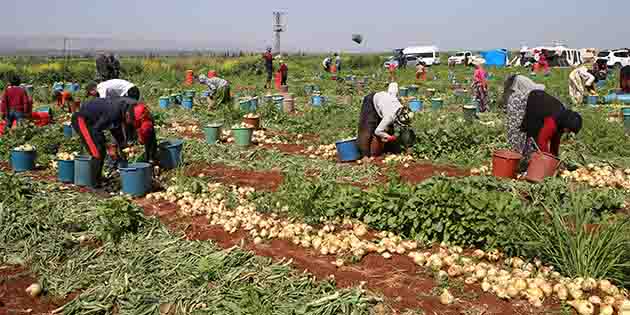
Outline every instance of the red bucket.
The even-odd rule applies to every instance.
[[[516,178],[517,173],[520,160],[522,159],[522,155],[516,152],[511,151],[507,150],[499,150],[494,152],[493,157],[492,163],[493,171],[493,176],[500,178]]]
[[[532,154],[528,167],[526,179],[531,182],[535,182],[536,183],[541,182],[547,177],[552,177],[556,175],[560,162],[558,158],[550,154],[538,151]]]
[[[210,78],[216,77],[217,75],[216,71],[212,70],[209,70],[207,74],[207,77]]]
[[[31,118],[36,126],[44,126],[49,124],[50,122],[50,116],[49,112],[32,112]]]

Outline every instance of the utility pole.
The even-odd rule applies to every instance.
[[[281,54],[281,33],[286,31],[286,24],[282,17],[286,17],[286,12],[274,11],[273,14],[273,23],[272,27],[274,34],[274,54]]]

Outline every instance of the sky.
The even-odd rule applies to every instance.
[[[309,1],[301,0],[227,0],[107,0],[103,1],[85,0],[6,0],[3,4],[3,16],[0,20],[0,36],[19,38],[57,38],[64,36],[73,37],[73,46],[84,48],[103,38],[126,40],[126,45],[141,48],[153,45],[149,40],[161,41],[159,45],[182,49],[197,48],[263,50],[273,43],[272,25],[272,10],[287,11],[287,31],[282,34],[282,50],[331,51],[387,51],[412,45],[436,45],[444,50],[463,49],[518,48],[523,45],[536,46],[561,41],[571,47],[613,48],[630,46],[630,0],[587,1],[583,0],[536,0],[518,1],[480,0],[476,1],[460,0],[390,0],[386,1],[326,0]],[[350,40],[353,33],[363,34],[366,42],[359,46]]]

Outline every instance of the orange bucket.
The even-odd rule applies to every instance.
[[[552,177],[556,175],[560,162],[560,160],[554,156],[550,154],[538,151],[532,154],[529,164],[526,178],[528,181],[538,183],[543,181],[547,177]]]
[[[492,161],[493,175],[498,178],[508,178],[515,179],[517,174],[519,163],[522,159],[522,155],[516,152],[508,150],[499,150],[494,152]]]
[[[185,83],[188,85],[192,85],[193,84],[194,76],[194,72],[191,70],[187,70],[186,73]]]

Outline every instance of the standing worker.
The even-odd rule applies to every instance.
[[[332,60],[330,56],[327,56],[323,61],[322,66],[323,64],[324,71],[329,72],[330,72],[332,63]]]
[[[620,69],[620,93],[623,94],[630,94],[630,66],[624,66],[624,67]]]
[[[74,107],[74,99],[71,92],[63,90],[64,89],[59,89],[54,91],[54,99],[56,102],[57,107],[59,107],[59,109],[67,111],[68,113],[72,113],[75,108]]]
[[[26,92],[25,89],[20,86],[21,80],[19,76],[14,75],[11,79],[3,94],[2,99],[0,102],[0,112],[2,119],[6,120],[5,128],[10,128],[14,122],[19,122],[24,119],[30,118],[32,113],[32,101]]]
[[[334,54],[335,58],[335,62],[336,68],[337,73],[341,72],[341,63],[342,63],[340,55],[337,53]]]
[[[487,73],[484,68],[485,60],[481,58],[476,58],[473,62],[475,69],[474,73],[473,80],[472,88],[475,94],[475,99],[478,103],[480,112],[485,112],[489,110],[488,105],[488,94]]]
[[[507,139],[512,151],[520,153],[525,156],[533,151],[533,144],[530,143],[526,148],[526,144],[528,144],[526,132],[522,131],[521,127],[527,106],[527,101],[531,91],[542,90],[546,89],[544,85],[536,83],[527,77],[522,75],[511,75],[506,80],[504,84],[504,91],[502,101],[504,107],[505,105],[506,113]]]
[[[140,100],[141,95],[138,87],[134,84],[128,81],[120,79],[113,79],[111,80],[105,81],[98,84],[92,83],[88,84],[87,89],[88,94],[102,98],[117,97],[128,97],[136,100]]]
[[[271,47],[267,47],[266,51],[263,55],[264,65],[265,63],[265,68],[267,76],[266,78],[265,89],[269,89],[272,88],[273,63],[273,56],[271,51],[272,51]]]
[[[145,145],[145,158],[150,164],[155,164],[157,160],[157,141],[152,117],[147,106],[134,99],[123,97],[117,98],[96,98],[84,104],[79,112],[73,114],[72,119],[73,130],[80,135],[83,144],[89,153],[97,162],[97,182],[101,180],[103,164],[108,150],[106,144],[105,131],[109,130],[116,143],[115,148],[109,154],[112,159],[118,163],[124,161],[123,150],[129,140],[136,136],[140,143]]]
[[[584,59],[585,63],[576,67],[569,75],[569,93],[573,101],[577,106],[583,103],[584,96],[586,92],[590,93],[592,95],[596,94],[596,90],[595,83],[597,82],[597,78],[591,73],[589,69],[591,66],[592,59]]]
[[[383,152],[396,153],[400,153],[400,143],[394,133],[394,128],[405,128],[409,126],[410,121],[408,109],[401,104],[397,97],[398,93],[398,83],[390,83],[387,91],[369,94],[364,98],[362,108],[359,119],[358,136],[358,143],[359,149],[363,157],[372,157],[381,155]],[[383,150],[379,147],[384,143]]]
[[[390,82],[394,83],[396,80],[396,74],[397,64],[391,60],[388,65],[388,69],[390,77]]]
[[[288,67],[284,61],[285,60],[280,60],[280,65],[279,70],[281,78],[281,86],[285,86],[287,85],[288,71]]]
[[[528,97],[525,113],[521,126],[521,130],[526,133],[528,139],[534,139],[539,149],[544,152],[558,156],[562,134],[570,132],[577,134],[582,129],[582,117],[576,112],[567,109],[559,100],[552,96],[541,90],[535,90],[530,93]]]
[[[208,78],[203,74],[198,77],[199,83],[207,85],[208,89],[207,93],[208,97],[209,110],[212,110],[215,104],[218,105],[227,104],[231,101],[230,89],[230,85],[228,81],[224,79],[218,77]]]
[[[426,81],[426,67],[425,63],[421,60],[418,60],[417,64],[416,65],[416,79],[417,83],[421,78],[423,80],[421,81]]]

